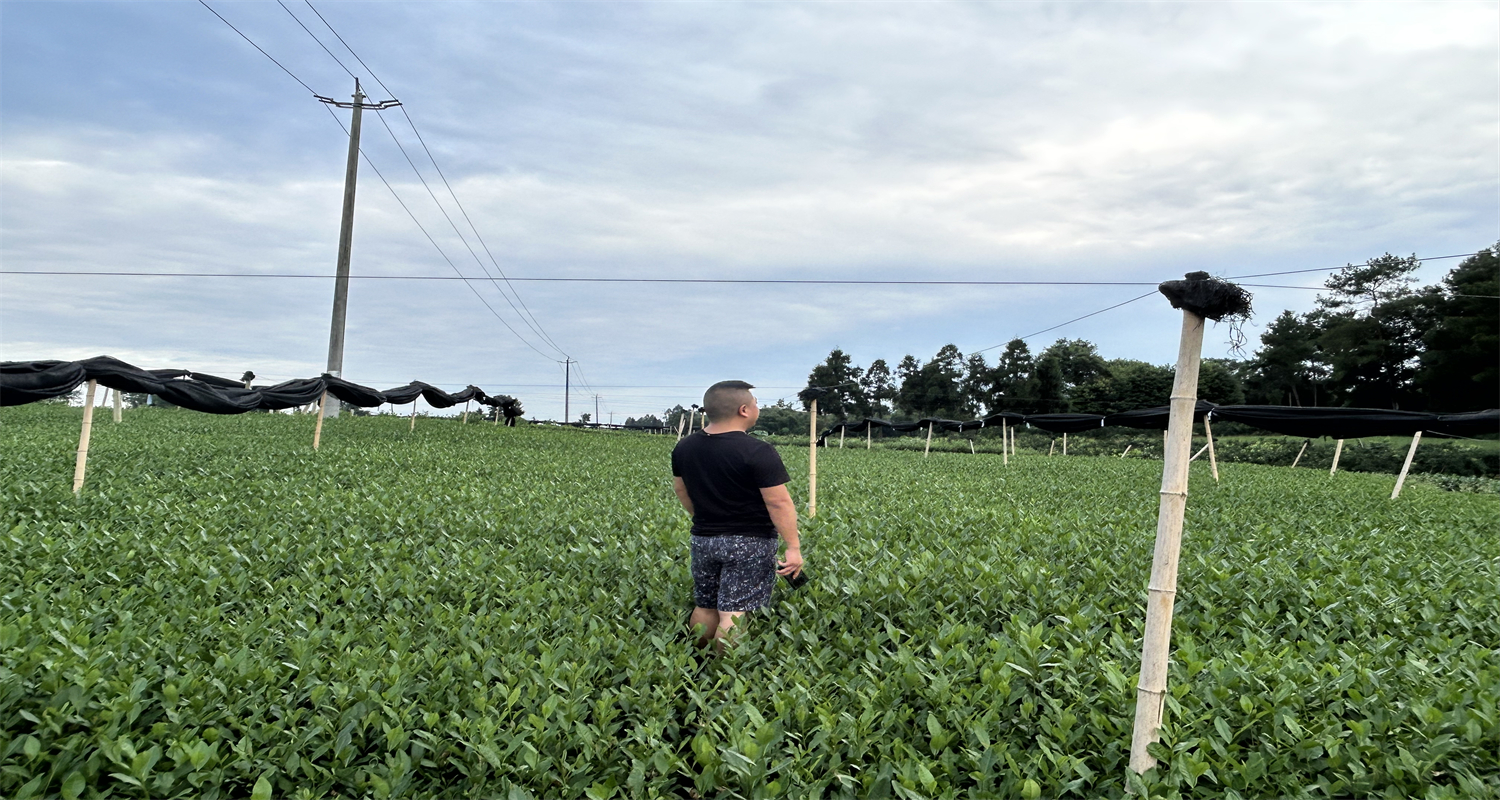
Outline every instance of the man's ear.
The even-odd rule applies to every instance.
[[[747,410],[751,407],[747,404],[742,404],[739,408],[737,412],[739,416],[746,417],[752,416],[749,410]]]

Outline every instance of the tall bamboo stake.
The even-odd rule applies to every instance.
[[[1120,457],[1123,458],[1126,456],[1133,446],[1133,445],[1128,444],[1126,449],[1122,453]]]
[[[1189,461],[1196,461],[1200,457],[1206,452],[1208,451],[1209,447],[1206,443],[1205,445],[1195,452]]]
[[[839,445],[839,449],[843,449],[844,445],[845,431],[845,426],[841,425],[840,430]]]
[[[73,492],[78,495],[85,480],[87,457],[91,434],[95,395],[97,387],[97,380],[89,379],[87,386],[79,444],[76,452],[75,473],[73,483]]]
[[[120,389],[115,389],[113,393],[113,423],[119,423],[122,421],[122,397]]]
[[[1055,455],[1056,441],[1057,439],[1053,438],[1049,446],[1049,457]]]
[[[1002,466],[1008,466],[1009,456],[1009,440],[1008,425],[1002,417]]]
[[[872,445],[872,434],[873,426],[867,422],[867,450],[870,450]]]
[[[1062,442],[1063,446],[1062,451],[1062,455],[1065,456],[1067,455],[1067,434],[1065,431],[1062,435]]]
[[[417,408],[417,404],[415,399],[412,404],[413,406],[410,417],[410,422],[409,431],[414,431],[415,419]]]
[[[933,431],[935,424],[930,422],[926,442],[926,446],[924,449],[924,457],[928,456],[930,452],[930,447],[932,439]]]
[[[677,427],[677,438],[679,442],[683,436],[683,430],[686,422],[685,415],[679,415],[679,423]]]
[[[1336,473],[1338,466],[1344,441],[1343,439],[1338,439],[1336,442],[1336,448],[1329,474],[1331,476]]]
[[[974,443],[972,439],[970,439],[969,442],[971,449],[971,454],[977,454],[975,448]]]
[[[1393,500],[1397,498],[1402,488],[1415,455],[1422,433],[1421,431],[1417,431],[1414,435],[1407,455],[1399,475],[1391,496]]]
[[[494,425],[499,427],[501,414],[498,405],[494,407]]]
[[[1188,463],[1204,326],[1204,318],[1184,309],[1179,354],[1170,402],[1169,423],[1161,489],[1158,526],[1148,595],[1147,614],[1129,767],[1137,773],[1143,773],[1156,765],[1156,759],[1147,752],[1147,746],[1158,740],[1166,692],[1167,667],[1183,520],[1187,496]]]
[[[319,449],[320,443],[321,431],[323,424],[328,393],[326,388],[320,399],[318,407],[317,419],[315,425],[313,445],[315,451]]]
[[[809,486],[808,505],[808,518],[815,517],[816,511],[817,446],[817,398],[810,400]]]
[[[470,407],[471,400],[466,400],[465,408],[462,417],[461,423],[466,425]]]
[[[1217,467],[1213,436],[1212,437],[1211,426],[1208,416],[1205,417],[1203,422],[1207,439],[1207,445],[1212,474],[1217,483],[1219,480],[1219,472]]]
[[[1299,452],[1295,458],[1293,464],[1291,465],[1294,469],[1298,465],[1310,442],[1310,440],[1305,440]]]

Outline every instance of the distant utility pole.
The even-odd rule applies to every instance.
[[[593,418],[593,420],[596,425],[598,424],[599,410],[599,403],[600,395],[596,393],[594,396],[595,402],[595,412]]]
[[[565,410],[563,423],[568,423],[570,416],[570,371],[571,359],[565,359]]]
[[[353,102],[347,103],[315,95],[321,102],[341,108],[352,108],[352,114],[337,262],[335,289],[332,313],[327,372],[336,377],[341,377],[343,359],[354,211],[362,113],[364,109],[380,110],[401,105],[397,100],[389,100],[376,104],[367,104],[357,77]],[[323,403],[325,417],[338,417],[340,403],[330,403]]]

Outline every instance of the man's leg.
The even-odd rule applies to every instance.
[[[714,608],[695,607],[690,617],[689,626],[698,637],[697,643],[699,647],[707,647],[712,639],[717,638],[720,624],[720,613]]]

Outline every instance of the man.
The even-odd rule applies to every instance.
[[[699,632],[699,646],[714,644],[718,650],[740,616],[769,602],[777,575],[799,576],[803,566],[795,507],[786,485],[790,479],[776,449],[747,433],[758,420],[758,402],[750,391],[754,386],[742,381],[721,381],[705,392],[703,407],[709,421],[706,427],[679,442],[671,455],[676,496],[693,519],[691,553],[695,606],[689,624]],[[787,543],[783,561],[777,562],[778,536]]]

